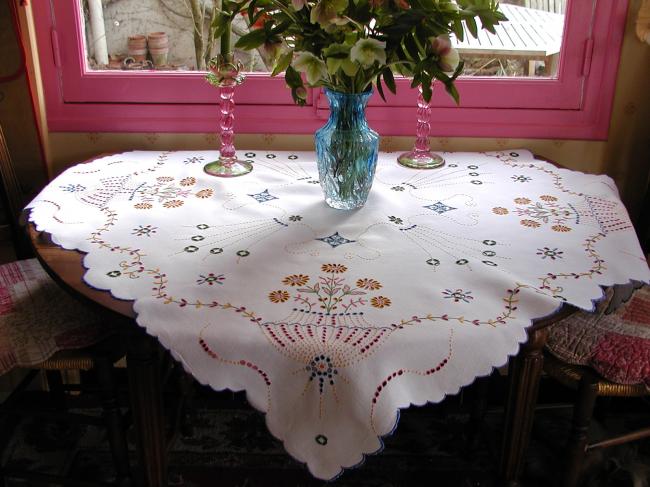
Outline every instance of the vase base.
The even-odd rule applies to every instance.
[[[400,155],[397,160],[400,165],[411,168],[418,169],[432,169],[444,166],[445,162],[444,158],[438,154],[428,151],[411,151]]]
[[[326,197],[325,200],[326,204],[332,208],[339,210],[352,210],[360,208],[365,205],[365,201],[351,200],[340,200],[328,197]]]
[[[213,176],[220,177],[235,177],[244,175],[249,173],[253,170],[253,166],[250,162],[239,160],[235,158],[220,158],[219,160],[209,163],[204,166],[204,172]]]

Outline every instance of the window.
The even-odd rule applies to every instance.
[[[594,0],[502,0],[502,7],[511,21],[498,30],[496,37],[482,33],[477,40],[466,38],[455,42],[466,61],[466,73],[457,83],[462,105],[458,108],[442,89],[434,89],[433,116],[437,121],[432,130],[434,136],[491,136],[502,137],[599,139],[606,138],[628,1]],[[180,0],[120,0],[93,3],[103,5],[105,36],[111,65],[99,65],[92,37],[87,0],[49,0],[50,8],[33,7],[50,130],[57,131],[211,132],[216,129],[218,92],[206,83],[187,52],[191,45],[191,18],[174,8],[188,3]],[[236,93],[236,131],[243,133],[313,133],[328,116],[327,102],[318,89],[311,90],[307,107],[295,107],[282,77],[272,78],[265,72],[251,72]],[[147,10],[148,3],[167,10],[166,19],[181,26],[174,44],[176,51],[159,69],[122,69],[125,60],[114,54],[126,51],[128,35],[166,29],[165,23],[137,24],[136,11],[124,14],[126,2],[136,10]],[[372,127],[385,135],[410,135],[414,133],[416,92],[410,89],[408,80],[398,80],[397,95],[389,95],[387,104],[375,94],[367,110]],[[248,61],[255,69],[264,70],[263,64]],[[122,5],[119,10],[110,8],[112,3]],[[181,46],[186,45],[183,59]]]

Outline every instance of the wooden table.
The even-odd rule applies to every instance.
[[[161,385],[157,365],[155,340],[133,324],[130,335],[127,361],[132,408],[137,437],[138,457],[142,472],[141,484],[150,487],[161,487],[167,484],[167,469]],[[538,320],[528,331],[528,342],[522,346],[519,354],[510,362],[510,386],[506,409],[504,432],[499,470],[504,485],[516,486],[522,471],[526,452],[530,437],[543,362],[542,351],[548,335],[548,327],[555,322],[575,312],[575,308],[566,305],[553,316]],[[47,233],[38,232],[31,224],[28,229],[29,236],[40,261],[53,278],[77,295],[129,319],[136,318],[131,302],[113,298],[109,292],[92,289],[83,282],[83,253],[63,249],[54,244]]]
[[[553,73],[558,61],[561,48],[564,26],[564,15],[508,4],[501,4],[500,8],[509,20],[495,26],[496,36],[482,29],[478,30],[478,38],[474,38],[463,23],[465,37],[462,43],[456,40],[452,41],[463,57],[468,57],[505,60],[516,59],[525,61],[525,70],[527,75],[534,76],[534,61],[545,61],[545,75],[549,77]]]

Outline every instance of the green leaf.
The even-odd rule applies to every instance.
[[[478,37],[478,28],[475,20],[473,17],[469,17],[465,19],[466,26],[467,24],[468,29],[473,37],[476,38]]]
[[[377,90],[381,97],[384,102],[386,102],[386,100],[381,83],[381,74],[378,74],[376,80],[376,82]]]
[[[290,87],[294,88],[303,86],[303,82],[301,77],[299,73],[290,65],[286,68],[285,75],[285,80]]]
[[[280,57],[275,65],[273,70],[270,76],[275,76],[284,71],[288,68],[291,62],[293,55],[293,51],[291,50],[281,56]]]
[[[396,87],[394,77],[392,72],[390,68],[386,67],[382,72],[384,82],[390,91],[394,94],[396,94]]]
[[[451,95],[457,105],[459,105],[460,96],[454,84],[450,83],[451,84],[445,84],[445,88],[447,92]]]
[[[427,80],[430,82],[424,82],[421,84],[422,90],[422,95],[424,99],[427,103],[430,102],[432,95],[431,80]]]
[[[250,32],[239,38],[235,45],[235,47],[246,50],[254,49],[260,46],[265,42],[267,38],[267,34],[264,29],[255,29]]]

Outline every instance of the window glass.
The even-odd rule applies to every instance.
[[[464,76],[504,76],[557,77],[560,52],[561,51],[567,0],[500,0],[501,11],[508,17],[508,21],[495,26],[496,35],[479,28],[478,38],[474,38],[466,29],[463,41],[453,40],[465,63]]]
[[[190,71],[205,70],[207,61],[219,52],[219,39],[214,39],[210,26],[220,2],[215,0],[82,0],[83,9],[87,68],[91,70],[136,70]],[[270,71],[264,51],[261,49],[249,52],[236,50],[235,54],[248,72],[266,72]],[[233,22],[233,45],[240,36],[249,31],[246,16],[238,15]]]
[[[84,14],[87,68],[91,70],[135,70],[148,69],[179,71],[205,70],[206,62],[219,51],[219,42],[211,33],[210,25],[220,2],[216,0],[81,0]],[[452,40],[466,62],[464,76],[507,76],[557,77],[567,0],[501,0],[501,7],[509,21],[496,26],[496,35],[479,28],[477,39],[466,30],[464,40]],[[268,72],[272,69],[264,50],[260,49],[248,52],[236,50],[236,56],[244,65],[247,72]],[[234,41],[249,30],[246,16],[238,15],[233,24]]]

